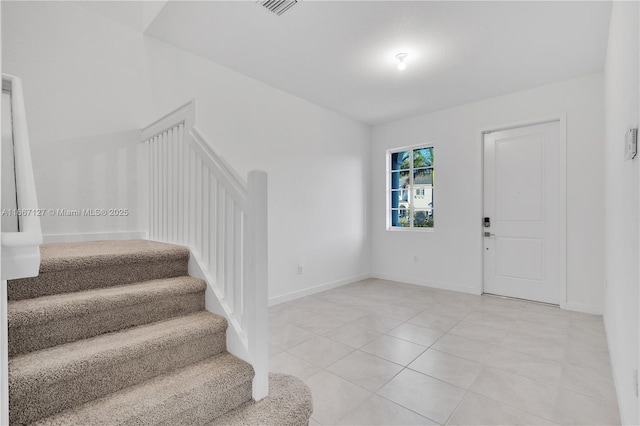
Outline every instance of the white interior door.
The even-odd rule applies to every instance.
[[[484,137],[484,292],[487,293],[555,304],[560,304],[560,212],[559,121],[488,133]],[[489,218],[490,226],[486,228],[486,218]]]

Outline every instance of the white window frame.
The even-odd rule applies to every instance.
[[[410,182],[409,195],[409,209],[407,209],[411,218],[413,218],[414,210],[413,200],[412,199],[414,195],[412,190],[414,190],[413,175],[413,149],[432,148],[435,154],[435,149],[436,145],[433,143],[423,143],[413,145],[388,149],[385,156],[386,164],[386,201],[385,205],[386,227],[386,231],[403,232],[434,232],[435,228],[435,220],[434,227],[414,227],[411,219],[409,227],[392,226],[391,215],[391,157],[392,154],[404,151],[410,151],[410,164],[412,165],[409,171]],[[435,191],[435,185],[432,185],[432,201],[433,199],[433,191]],[[435,210],[435,206],[432,206],[431,210]],[[430,167],[435,171],[435,166]]]

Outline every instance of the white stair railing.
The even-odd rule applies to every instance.
[[[10,103],[11,107],[12,126],[11,133],[13,140],[13,153],[3,153],[3,155],[14,155],[16,211],[6,212],[6,214],[17,216],[17,231],[11,232],[3,231],[1,236],[2,248],[2,280],[38,276],[40,257],[39,247],[42,242],[42,233],[40,219],[42,212],[38,207],[25,111],[21,80],[17,77],[2,73],[2,91],[10,93],[11,99]]]
[[[7,280],[37,276],[39,271],[40,259],[39,247],[42,242],[42,234],[40,220],[41,211],[38,207],[25,111],[21,80],[13,75],[2,74],[2,92],[10,96],[9,111],[3,111],[11,116],[10,129],[3,129],[3,139],[5,132],[10,139],[6,145],[3,140],[4,155],[13,155],[13,161],[15,192],[11,188],[11,197],[15,196],[15,202],[11,205],[17,210],[4,213],[17,216],[17,223],[9,233],[3,229],[1,235],[0,258],[1,262],[0,309],[0,425],[5,425],[9,423],[8,402],[8,357],[7,288]]]
[[[253,396],[256,401],[268,395],[267,226],[267,174],[261,170],[248,173],[248,182],[244,181],[213,148],[211,144],[195,125],[195,99],[143,129],[142,140],[148,145],[149,163],[149,239],[188,246],[192,254],[189,269],[190,274],[204,279],[207,283],[207,309],[225,316],[228,320],[227,343],[229,351],[251,363],[254,367]]]

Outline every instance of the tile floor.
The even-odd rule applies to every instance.
[[[314,409],[310,425],[547,425],[620,424],[602,317],[566,311],[543,305],[487,296],[470,295],[375,279],[369,279],[270,308],[270,370],[296,375],[307,383],[313,392]]]

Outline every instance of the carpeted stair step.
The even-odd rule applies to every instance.
[[[87,426],[104,425],[168,425],[200,425],[205,424],[251,399],[251,385],[254,373],[252,367],[247,363],[226,352],[206,360],[155,378],[143,383],[42,420],[35,424],[42,426],[82,425]]]
[[[13,280],[8,282],[8,300],[16,300],[116,286],[137,282],[187,275],[189,251],[186,247],[172,245],[144,240],[129,240],[127,241],[102,241],[71,243],[45,244],[40,246],[41,258],[40,272],[38,277]]]
[[[196,313],[58,346],[11,358],[9,362],[9,408],[11,424],[27,424],[140,383],[152,378],[201,361],[226,350],[226,319],[204,311]]]
[[[188,276],[184,276],[114,287],[13,301],[8,303],[9,343],[9,357],[80,340],[119,330],[204,310],[206,285],[204,281]]]
[[[225,425],[232,426],[253,426],[257,425],[268,426],[296,426],[307,425],[313,410],[312,394],[308,386],[299,379],[293,376],[283,374],[271,373],[269,377],[269,396],[258,402],[251,400],[209,423],[209,426]],[[184,424],[197,424],[186,421]]]

